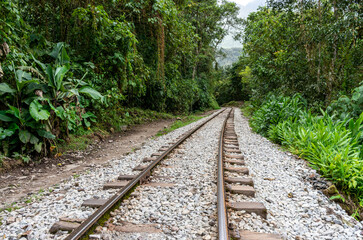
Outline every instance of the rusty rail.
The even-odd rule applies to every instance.
[[[195,132],[203,126],[221,113],[225,111],[224,109],[211,116],[205,121],[193,129],[189,131],[179,140],[175,143],[167,150],[160,156],[155,160],[145,169],[117,193],[112,197],[103,205],[99,208],[94,213],[69,235],[67,236],[66,240],[77,240],[85,236],[91,228],[97,224],[100,219],[106,214],[118,203],[135,187],[136,187],[139,182],[150,174],[152,169],[164,158],[179,145],[189,137]]]

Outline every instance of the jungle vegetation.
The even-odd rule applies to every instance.
[[[207,0],[43,0],[0,0],[0,156],[10,156],[28,161],[35,156],[55,155],[58,143],[66,140],[73,134],[81,134],[96,127],[119,129],[126,119],[139,119],[138,111],[132,112],[127,109],[151,109],[159,112],[178,113],[187,113],[208,108],[217,108],[219,104],[235,101],[245,101],[244,110],[252,114],[250,122],[252,129],[306,160],[337,187],[340,192],[334,192],[332,197],[343,202],[353,202],[347,208],[356,218],[363,217],[363,45],[362,4],[357,0],[268,0],[266,5],[242,20],[238,18],[238,6],[227,1]],[[219,45],[232,27],[243,30],[235,37],[244,43],[238,61],[229,67],[221,68],[216,61],[219,51]]]
[[[57,151],[57,143],[69,139],[70,134],[81,134],[95,127],[119,129],[124,123],[124,119],[138,117],[136,112],[133,116],[127,109],[134,108],[151,109],[159,112],[180,113],[188,113],[199,110],[219,107],[213,94],[218,71],[215,67],[215,60],[218,46],[231,27],[239,25],[241,21],[237,16],[239,8],[233,2],[212,0],[101,0],[84,1],[74,0],[0,0],[0,56],[2,72],[0,81],[0,156],[19,157],[28,162],[32,156],[54,155]]]

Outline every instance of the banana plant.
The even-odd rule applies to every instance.
[[[103,96],[97,91],[83,81],[84,75],[81,80],[68,77],[71,70],[70,60],[63,43],[58,43],[49,55],[55,59],[53,64],[44,64],[32,57],[40,68],[40,71],[30,67],[20,67],[16,69],[13,64],[15,80],[15,89],[6,83],[0,83],[0,92],[1,100],[8,106],[7,110],[0,111],[0,146],[4,152],[13,152],[17,149],[21,149],[23,153],[30,149],[34,149],[38,152],[44,151],[46,153],[46,143],[54,145],[55,133],[59,133],[63,129],[55,129],[55,125],[59,128],[59,122],[65,121],[67,127],[66,132],[68,135],[68,130],[74,131],[82,124],[89,128],[91,123],[95,121],[95,116],[91,113],[86,113],[80,102],[83,94],[96,100],[103,101]]]
[[[41,69],[43,83],[47,84],[49,92],[49,97],[54,104],[57,105],[63,102],[68,102],[72,97],[76,97],[77,101],[78,101],[81,94],[87,95],[93,99],[101,101],[104,99],[102,95],[83,81],[87,73],[86,72],[80,80],[67,77],[67,73],[71,70],[70,59],[67,53],[65,48],[64,43],[58,43],[50,54],[55,60],[55,64],[44,64],[37,60],[33,57],[34,60],[38,65]]]
[[[5,150],[3,145],[2,147],[4,152],[8,152],[20,148],[17,146],[22,145],[20,149],[25,152],[27,144],[31,144],[37,152],[41,152],[43,144],[42,138],[54,139],[55,137],[46,127],[44,124],[37,122],[40,120],[47,120],[51,114],[38,102],[39,96],[34,95],[34,89],[40,88],[38,80],[32,78],[30,74],[21,70],[16,70],[13,66],[15,78],[15,89],[5,83],[0,83],[0,94],[5,104],[5,100],[12,103],[12,105],[8,103],[8,109],[6,110],[0,111],[0,119],[3,123],[0,132],[0,141],[6,139],[10,144]]]

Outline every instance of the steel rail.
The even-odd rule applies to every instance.
[[[133,188],[143,179],[149,175],[151,171],[159,162],[179,145],[189,137],[195,132],[203,126],[221,113],[225,111],[225,109],[223,109],[211,116],[205,121],[199,125],[195,128],[187,132],[188,133],[175,143],[167,150],[155,160],[145,169],[117,193],[112,197],[103,205],[99,208],[77,228],[71,232],[71,234],[67,236],[66,240],[77,240],[83,237],[103,216],[107,213],[120,201],[126,196],[129,191]]]
[[[227,122],[228,119],[232,111],[232,108],[229,112],[227,117],[224,122],[221,132],[219,141],[218,160],[218,170],[217,177],[218,175],[217,184],[217,201],[218,223],[218,239],[221,240],[230,240],[228,228],[228,217],[226,209],[225,190],[224,176],[223,161],[223,146],[224,134]]]

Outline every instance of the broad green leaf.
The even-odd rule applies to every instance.
[[[0,121],[8,122],[12,122],[13,120],[13,118],[12,118],[8,116],[7,116],[5,111],[0,111]]]
[[[352,95],[352,100],[355,101],[357,101],[360,97],[361,93],[360,95],[360,92],[354,92],[353,97]]]
[[[42,148],[42,142],[38,142],[40,143],[34,144],[34,148],[39,154],[41,152]]]
[[[96,116],[91,112],[87,112],[83,114],[82,113],[82,118],[96,118]]]
[[[55,139],[55,135],[52,134],[52,133],[45,130],[37,130],[38,135],[45,138],[50,139]]]
[[[35,135],[31,135],[30,142],[31,143],[35,145],[36,144],[38,144],[39,140]]]
[[[71,68],[67,66],[64,66],[56,68],[55,73],[54,71],[54,75],[53,82],[54,80],[54,85],[58,91],[59,90],[60,90],[62,86],[63,79],[65,75],[70,69]]]
[[[334,196],[333,196],[328,199],[332,200],[339,199],[343,201],[344,203],[345,201],[344,197],[343,197],[339,194]]]
[[[35,59],[36,58],[32,55],[33,60],[40,66],[44,73],[45,71],[46,73],[47,66],[41,62]]]
[[[5,93],[11,93],[11,94],[16,92],[15,90],[11,88],[8,84],[4,83],[0,83],[0,95],[4,94]]]
[[[88,86],[84,86],[86,87],[82,87],[79,91],[79,92],[87,95],[94,99],[103,99],[103,96],[96,90]]]
[[[11,123],[8,128],[10,130],[14,132],[19,129],[19,126],[15,123]]]
[[[31,133],[26,130],[20,130],[19,133],[19,139],[25,144],[29,142],[31,137]]]
[[[48,84],[50,87],[56,88],[55,81],[54,83],[53,69],[51,65],[48,65],[46,69],[46,73],[48,78],[49,79]]]
[[[76,96],[79,96],[79,92],[78,89],[72,88],[74,89],[70,89],[69,92]]]
[[[16,78],[16,79],[19,83],[25,80],[31,80],[32,78],[32,76],[28,73],[24,71],[20,70],[17,70],[15,74]]]
[[[35,100],[30,104],[29,108],[30,114],[36,121],[42,120],[46,120],[50,117],[50,113],[46,110],[42,108],[44,107],[36,100]]]
[[[6,111],[6,112],[11,114],[15,116],[15,117],[19,119],[20,117],[20,113],[19,109],[13,106],[9,105],[8,106],[10,109]]]
[[[10,129],[6,129],[0,128],[0,140],[2,140],[6,138],[7,137],[8,137],[12,136],[15,132],[15,131]]]
[[[84,124],[85,122],[86,127],[90,127],[91,125],[91,123],[86,119],[84,119]]]

